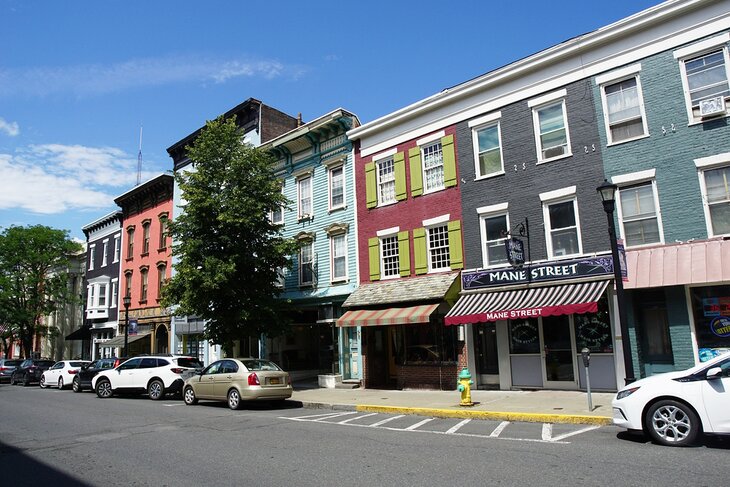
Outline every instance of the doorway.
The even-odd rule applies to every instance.
[[[558,316],[550,316],[541,318],[541,325],[542,353],[544,368],[544,383],[545,387],[560,389],[572,389],[577,386],[576,373],[576,357],[574,333],[571,325],[572,319],[571,315],[560,315]]]
[[[342,329],[343,333],[343,380],[354,379],[361,379],[360,354],[360,331],[359,327],[346,327]]]
[[[366,334],[367,340],[366,346],[367,356],[367,388],[388,388],[389,378],[388,338],[386,327],[380,326],[374,327],[369,327]]]
[[[478,384],[485,386],[499,386],[499,364],[497,342],[496,323],[494,322],[476,324],[473,328],[475,346],[476,364],[476,373],[478,376]]]

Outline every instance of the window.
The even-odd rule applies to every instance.
[[[400,276],[398,242],[397,234],[380,239],[381,249],[381,262],[382,264],[381,271],[383,278],[391,278]]]
[[[711,232],[711,236],[725,235],[730,233],[730,166],[705,170],[701,172],[705,195],[706,214],[709,215],[709,225]]]
[[[134,228],[132,227],[127,229],[127,259],[132,259],[134,255]]]
[[[340,235],[335,235],[330,238],[332,260],[331,263],[331,281],[339,281],[347,279],[347,267],[346,256],[347,252],[346,241],[346,234],[338,234]]]
[[[87,307],[90,308],[94,308],[95,306],[95,296],[96,286],[92,285],[88,286]]]
[[[121,236],[119,235],[115,235],[114,240],[114,254],[113,261],[114,263],[118,262],[120,258],[121,246]]]
[[[157,283],[158,284],[157,297],[160,298],[161,296],[162,288],[164,287],[166,278],[166,271],[167,267],[165,263],[162,263],[157,265],[158,274],[158,278]]]
[[[107,285],[105,284],[99,284],[98,287],[99,288],[98,295],[97,307],[106,307],[107,305]]]
[[[568,201],[556,202],[546,204],[544,208],[548,237],[548,246],[550,257],[559,257],[580,254],[581,252],[580,237],[579,233],[576,202],[574,199]]]
[[[432,227],[427,229],[428,239],[428,247],[429,271],[449,269],[450,262],[449,247],[449,234],[447,225]]]
[[[650,363],[673,363],[673,356],[665,294],[663,289],[636,289],[635,313],[641,325],[636,329],[641,346],[642,361]]]
[[[622,229],[622,234],[627,247],[662,242],[659,226],[659,221],[655,201],[654,186],[652,182],[647,182],[638,185],[620,188],[619,195],[619,207]]]
[[[279,206],[271,211],[270,218],[272,223],[277,224],[283,224],[284,220],[284,210],[283,206]],[[283,192],[283,187],[281,189]]]
[[[312,189],[311,184],[312,180],[310,176],[300,178],[297,182],[298,192],[298,219],[311,218],[312,214]]]
[[[615,143],[642,137],[647,134],[642,96],[638,77],[634,76],[611,84],[607,84],[602,87],[603,103],[607,128],[608,144]]]
[[[683,61],[684,73],[688,91],[690,104],[693,110],[699,108],[700,101],[712,98],[719,97],[726,98],[730,96],[730,88],[728,84],[727,63],[727,50],[723,48],[692,58]]]
[[[149,253],[150,243],[150,232],[151,222],[147,221],[142,224],[143,232],[143,243],[142,254],[145,255]]]
[[[109,306],[109,278],[106,276],[100,276],[89,281],[87,291],[86,316],[91,319],[107,317],[107,309]]]
[[[128,297],[127,296],[131,297],[132,293],[131,294],[132,288],[132,277],[133,273],[129,270],[125,275],[125,297]]]
[[[474,131],[477,155],[476,174],[478,178],[498,174],[504,173],[501,150],[500,135],[500,124],[497,122],[490,125],[479,128]]]
[[[168,220],[167,216],[161,216],[159,220],[160,224],[159,245],[160,250],[166,249],[167,245]]]
[[[111,282],[111,300],[109,306],[110,307],[112,308],[117,307],[118,297],[118,279],[113,279]]]
[[[313,285],[313,241],[305,241],[301,243],[299,259],[299,265],[300,285]]]
[[[566,155],[570,155],[569,142],[564,99],[559,101],[533,109],[533,115],[535,127],[535,131],[537,135],[538,161],[542,162],[561,157]]]
[[[140,279],[141,283],[140,292],[140,301],[143,302],[147,301],[148,285],[148,268],[144,267],[140,269]]]
[[[90,271],[94,269],[94,264],[95,244],[93,244],[89,246],[88,255],[89,255],[89,259],[88,270]]]
[[[344,169],[342,165],[329,170],[329,189],[330,199],[329,206],[330,210],[345,207],[344,184]]]
[[[540,340],[539,335],[538,322],[536,318],[529,318],[522,320],[516,320],[510,319],[508,323],[510,350],[511,354],[540,354]]]
[[[101,266],[103,267],[107,265],[107,260],[108,246],[109,240],[107,239],[103,241],[102,252],[102,261]]]
[[[506,214],[501,215],[492,215],[482,217],[484,248],[483,262],[485,267],[500,265],[508,263],[505,242],[507,240],[508,224],[508,219]]]
[[[421,151],[423,163],[423,168],[425,187],[425,192],[436,191],[444,188],[444,170],[442,145],[440,141],[420,147]]]
[[[394,159],[391,157],[389,158],[377,161],[377,175],[378,197],[378,204],[382,204],[394,203],[396,200],[395,183],[395,170]]]

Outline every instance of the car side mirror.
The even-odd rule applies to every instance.
[[[709,369],[706,374],[706,378],[707,380],[711,380],[720,379],[722,376],[722,372],[723,372],[721,367],[714,367],[710,369]]]

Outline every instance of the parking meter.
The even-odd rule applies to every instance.
[[[586,384],[589,411],[593,411],[590,383],[589,369],[590,359],[590,350],[587,348],[583,348],[581,351],[582,360],[585,368]]]
[[[590,363],[590,351],[588,348],[584,348],[581,350],[581,354],[584,367],[588,368]]]

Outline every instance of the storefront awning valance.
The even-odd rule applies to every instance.
[[[407,307],[399,307],[371,310],[366,309],[358,310],[350,310],[337,320],[337,326],[343,327],[354,326],[368,326],[428,323],[432,314],[439,304],[429,304]]]
[[[570,314],[576,313],[581,314],[597,311],[597,302],[606,289],[610,281],[605,280],[569,283],[551,286],[525,288],[495,292],[483,292],[464,295],[460,297],[457,303],[447,314],[445,318],[446,325],[495,321],[499,320]]]
[[[65,340],[71,341],[86,340],[90,340],[91,338],[90,326],[85,325],[80,328],[65,336]]]
[[[100,344],[101,347],[124,347],[124,335],[120,335],[122,336],[117,336],[107,341]],[[146,333],[141,333],[136,335],[132,335],[128,336],[128,343],[132,343],[136,341],[140,340],[149,336],[151,334],[148,332]]]

